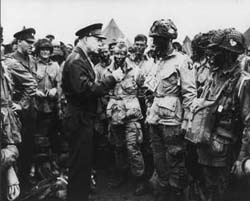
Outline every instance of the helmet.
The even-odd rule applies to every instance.
[[[214,36],[211,41],[211,45],[210,43],[209,47],[219,47],[235,53],[240,54],[244,53],[246,45],[245,43],[245,39],[242,33],[233,28],[228,28],[230,29],[219,30]]]
[[[51,43],[48,39],[39,39],[35,45],[36,51],[38,54],[39,52],[42,48],[48,48],[52,54],[53,51],[53,47]]]
[[[212,30],[206,33],[200,33],[194,36],[194,38],[191,43],[192,49],[194,50],[198,48],[203,49],[207,48],[211,43],[211,40],[217,32],[218,31]]]
[[[155,36],[173,39],[176,39],[177,37],[177,29],[175,25],[171,19],[166,19],[168,20],[162,19],[160,20],[156,20],[151,27],[149,32],[149,36],[151,37],[155,37]]]

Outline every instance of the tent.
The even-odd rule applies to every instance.
[[[250,45],[250,27],[244,34],[246,41],[247,46],[249,47]]]
[[[109,23],[104,29],[102,32],[102,34],[106,37],[108,38],[105,41],[105,43],[109,44],[116,41],[120,38],[125,38],[126,41],[128,45],[131,45],[130,41],[126,38],[124,34],[120,29],[113,18],[112,18]]]
[[[187,36],[186,36],[183,42],[183,46],[182,44],[184,51],[188,54],[186,55],[190,56],[192,55],[191,40],[188,36]]]

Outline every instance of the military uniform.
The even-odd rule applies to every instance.
[[[139,122],[143,117],[142,116],[140,105],[137,97],[138,89],[140,86],[140,77],[141,79],[140,71],[138,67],[131,66],[125,62],[124,72],[125,70],[125,78],[121,82],[117,83],[115,87],[109,94],[109,101],[107,107],[107,116],[110,122],[111,134],[113,138],[113,142],[115,146],[115,154],[116,162],[117,166],[120,171],[124,171],[128,165],[133,176],[138,177],[142,176],[144,172],[144,162],[142,154],[139,145],[142,141],[142,135],[141,126]],[[112,68],[107,69],[106,73],[104,73],[104,77],[115,69],[113,64]],[[126,155],[126,151],[124,151],[124,146],[127,151],[127,157]]]
[[[145,88],[141,87],[138,90],[138,98],[142,112],[143,118],[140,122],[141,124],[143,136],[143,141],[141,147],[142,152],[144,157],[145,166],[144,179],[147,180],[152,176],[154,170],[153,161],[153,157],[152,150],[151,141],[148,130],[148,125],[149,124],[145,123],[147,107],[146,103],[145,94]],[[154,65],[154,62],[152,58],[150,58],[145,54],[143,54],[141,58],[142,59],[131,58],[133,57],[128,58],[127,61],[130,65],[135,66],[137,66],[140,70],[143,78],[142,83],[146,79],[152,69]]]
[[[20,65],[17,61],[10,57],[2,57],[1,62],[1,116],[1,131],[2,129],[1,138],[1,173],[6,172],[9,168],[15,164],[19,154],[17,147],[22,141],[21,132],[21,123],[17,113],[13,111],[12,107],[13,101],[13,94],[15,90],[15,86],[19,86],[19,88],[22,88],[22,95],[17,103],[23,108],[25,108],[30,95],[34,94],[36,87],[36,83],[32,76]],[[2,189],[2,192],[6,193],[6,189]],[[3,197],[4,201],[6,199],[5,194]],[[2,179],[1,182],[5,182]],[[3,176],[6,178],[6,175]]]
[[[185,154],[185,145],[183,137],[181,133],[181,125],[183,117],[183,108],[186,112],[196,95],[194,72],[191,68],[192,66],[191,62],[188,57],[178,52],[174,52],[161,60],[158,60],[153,68],[155,73],[151,75],[151,80],[146,80],[145,83],[155,83],[154,96],[154,100],[152,105],[148,111],[147,121],[150,125],[150,131],[152,139],[155,167],[159,177],[160,182],[163,187],[171,186],[177,188],[184,189],[186,182],[186,174],[184,158]],[[182,96],[182,102],[180,101]]]
[[[110,156],[111,152],[110,145],[108,139],[108,120],[106,114],[106,109],[109,99],[109,97],[106,93],[105,95],[99,98],[98,100],[97,113],[97,117],[95,123],[94,145],[94,167],[99,165],[102,167],[107,167],[112,157]],[[98,82],[102,81],[102,77],[107,68],[111,67],[113,65],[113,61],[111,58],[110,61],[109,65],[104,62],[99,62],[96,66],[95,64],[96,80]]]
[[[62,78],[62,87],[68,103],[63,125],[64,125],[64,129],[68,136],[69,141],[70,153],[69,175],[68,194],[68,200],[73,201],[88,200],[88,197],[90,189],[90,173],[92,162],[92,149],[93,143],[94,121],[96,117],[97,105],[98,97],[102,96],[109,89],[117,83],[112,76],[107,77],[107,79],[100,83],[95,82],[95,74],[93,65],[83,48],[77,46],[69,56],[66,61],[64,66]],[[76,35],[80,37],[92,35],[96,34],[96,38],[99,34],[93,33],[98,30],[100,32],[101,28],[101,24],[96,24],[85,28],[77,32]]]
[[[28,102],[27,100],[25,105],[20,118],[23,126],[21,131],[22,135],[23,142],[20,146],[20,158],[18,166],[20,167],[20,173],[22,180],[26,180],[28,178],[28,174],[30,170],[32,161],[32,156],[34,145],[33,136],[35,132],[35,127],[36,113],[34,109],[34,95],[37,93],[32,93],[34,94],[30,94],[30,98]],[[36,63],[32,56],[25,52],[21,52],[17,49],[11,56],[13,58],[22,65],[22,66],[28,73],[34,77],[34,73],[31,69],[35,69]],[[14,37],[18,40],[22,40],[26,43],[30,42],[33,43],[34,39],[35,30],[32,28],[28,28],[30,29],[25,29],[21,31],[14,34]],[[19,101],[22,96],[22,88],[19,84],[15,86],[16,90],[13,96],[13,101]]]
[[[61,142],[57,132],[58,132],[57,127],[58,119],[57,115],[58,103],[58,98],[57,94],[53,97],[49,96],[50,90],[54,90],[58,91],[59,75],[59,66],[57,62],[49,61],[45,62],[38,57],[37,62],[36,69],[31,69],[34,71],[36,80],[38,84],[38,90],[44,93],[44,97],[35,96],[35,104],[34,106],[37,113],[36,120],[36,126],[34,136],[35,149],[33,154],[34,161],[37,167],[42,166],[40,161],[47,162],[51,160],[51,153],[53,152],[54,154],[59,153],[60,149]],[[41,178],[50,176],[42,173],[40,176]],[[41,173],[44,170],[40,169],[40,170]]]
[[[226,68],[220,63],[221,66],[215,62],[212,67],[212,71],[206,84],[199,100],[192,110],[194,114],[193,121],[192,130],[198,144],[198,161],[202,167],[202,175],[204,179],[204,191],[205,199],[210,200],[220,200],[228,188],[230,171],[232,166],[238,155],[240,147],[240,141],[244,127],[248,130],[249,128],[249,114],[250,110],[249,91],[249,76],[246,72],[242,71],[236,57],[244,51],[243,39],[243,35],[233,29],[226,29],[216,34],[211,45],[212,47],[216,47],[218,49],[212,49],[215,53],[214,61],[221,61],[221,55],[231,53],[230,58],[236,58],[235,61],[231,61],[231,64],[227,64]],[[222,61],[226,63],[228,61]],[[215,51],[220,51],[219,53]]]

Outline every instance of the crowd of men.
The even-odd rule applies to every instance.
[[[52,34],[42,39],[35,40],[35,28],[26,28],[14,34],[14,42],[8,45],[1,45],[1,184],[1,200],[27,200],[33,196],[40,200],[50,197],[71,201],[87,200],[96,187],[96,170],[114,167],[110,186],[117,189],[129,179],[136,184],[134,194],[138,196],[154,191],[155,201],[215,201],[230,200],[226,196],[236,177],[245,180],[250,174],[250,59],[243,34],[233,28],[212,31],[197,34],[192,41],[192,57],[187,56],[179,43],[174,41],[177,37],[177,29],[173,21],[168,18],[154,21],[149,30],[149,35],[152,39],[152,44],[148,45],[148,37],[142,34],[135,35],[133,46],[129,47],[122,38],[107,45],[101,32],[102,24],[93,24],[78,30],[75,34],[77,38],[74,45],[57,42]],[[22,193],[24,189],[30,188],[29,194]]]

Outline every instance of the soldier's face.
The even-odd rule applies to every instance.
[[[230,65],[234,63],[236,60],[238,56],[238,55],[227,50],[220,48],[216,47],[214,48],[213,48],[210,54],[210,62],[211,66],[218,67],[222,68],[220,69],[225,69],[230,67]]]
[[[110,53],[108,49],[109,48],[104,48],[106,49],[102,49],[100,52],[100,58],[105,61],[108,61],[110,57]]]
[[[34,42],[26,40],[19,40],[18,42],[18,46],[21,48],[19,48],[23,54],[31,54],[32,52],[33,44]]]
[[[142,41],[135,41],[134,46],[136,52],[135,53],[140,55],[143,54],[144,54],[144,52],[147,46],[146,41],[140,40]]]
[[[116,64],[121,65],[125,62],[126,58],[126,53],[127,55],[126,51],[125,51],[121,49],[115,49],[114,54],[114,60]]]
[[[98,53],[98,49],[101,47],[102,43],[102,39],[92,36],[88,37],[87,38],[86,43],[88,51],[96,53]]]
[[[161,37],[153,37],[153,44],[155,48],[155,51],[163,51],[167,49],[168,47],[168,45],[170,41],[169,39]]]
[[[41,58],[46,60],[47,59],[50,57],[51,53],[49,49],[47,48],[41,48],[40,51],[40,56]]]

